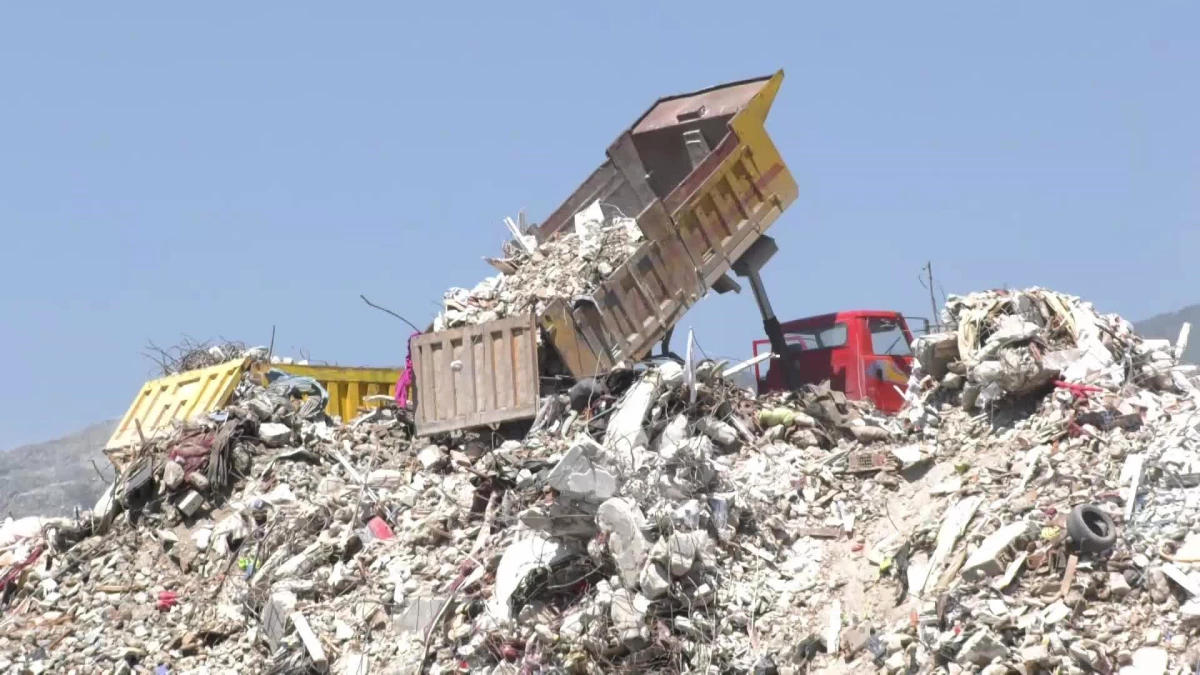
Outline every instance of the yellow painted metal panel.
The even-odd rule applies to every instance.
[[[592,294],[593,303],[566,308],[559,306],[543,319],[552,343],[573,375],[587,378],[603,365],[622,360],[635,361],[649,355],[668,330],[766,232],[798,197],[798,185],[765,128],[765,121],[783,80],[782,70],[773,75],[660,101],[634,126],[634,144],[639,143],[636,134],[673,134],[681,113],[698,109],[722,124],[724,136],[661,200],[656,199],[638,213],[637,222],[648,240]],[[582,189],[590,200],[595,190],[586,184]],[[662,147],[643,143],[642,149],[658,151]],[[670,153],[657,155],[657,161],[669,161]],[[584,201],[573,196],[568,205]]]
[[[254,365],[255,373],[263,373],[271,367],[298,376],[310,377],[318,381],[330,393],[326,411],[329,416],[340,416],[344,423],[359,415],[360,409],[374,407],[364,402],[365,398],[374,395],[386,395],[394,397],[396,384],[404,369],[310,365],[264,364]]]
[[[147,382],[136,397],[106,445],[105,451],[117,450],[140,442],[139,430],[148,439],[171,428],[173,421],[186,422],[203,416],[224,406],[235,390],[250,359],[243,359],[216,366],[194,370]]]

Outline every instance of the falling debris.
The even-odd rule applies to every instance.
[[[443,297],[443,309],[434,322],[435,331],[467,325],[474,325],[531,312],[541,313],[552,299],[570,300],[592,292],[636,251],[643,236],[636,221],[619,213],[619,209],[596,202],[575,216],[575,230],[538,245],[532,236],[516,236],[513,241],[522,241],[523,245],[514,247],[512,256],[490,262],[504,273],[486,279],[471,289],[455,288],[448,290]]]

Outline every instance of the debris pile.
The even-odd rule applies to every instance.
[[[8,523],[0,535],[0,670],[7,672],[146,672],[395,673],[822,672],[1143,673],[1192,672],[1200,659],[1200,413],[1188,369],[1176,363],[1182,347],[1137,339],[1119,317],[1101,317],[1075,298],[1034,290],[953,297],[947,309],[951,332],[917,340],[918,365],[903,412],[890,418],[823,385],[760,398],[731,384],[726,364],[656,361],[577,383],[568,393],[547,397],[529,433],[509,438],[491,430],[414,439],[404,410],[379,409],[342,424],[305,405],[302,390],[269,391],[247,380],[228,407],[204,422],[142,444],[121,460],[121,479],[94,511],[70,520]]]
[[[180,344],[169,348],[161,348],[151,343],[147,346],[145,355],[156,363],[164,376],[168,376],[218,365],[247,357],[262,358],[268,354],[268,347],[257,347],[251,348],[240,342],[223,342],[215,344],[207,342],[199,342],[185,337]]]
[[[919,339],[915,349],[924,373],[949,390],[961,389],[963,407],[985,406],[1005,396],[1026,396],[1057,380],[1116,389],[1127,383],[1159,390],[1187,388],[1186,367],[1179,367],[1177,362],[1183,353],[1166,340],[1143,340],[1134,335],[1132,325],[1117,315],[1100,315],[1091,304],[1076,297],[1034,287],[1025,291],[994,291],[949,297],[942,319],[949,331]],[[1186,334],[1180,339],[1186,348]]]
[[[530,235],[518,236],[510,257],[488,260],[503,273],[484,280],[472,289],[452,288],[444,294],[442,311],[434,321],[434,331],[466,325],[475,325],[531,311],[539,312],[552,300],[558,298],[570,300],[593,291],[635,252],[642,238],[642,233],[635,220],[618,215],[607,217],[597,202],[575,216],[575,228],[540,244]]]

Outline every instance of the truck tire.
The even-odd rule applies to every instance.
[[[1092,505],[1080,505],[1070,512],[1067,522],[1067,531],[1070,539],[1078,551],[1084,553],[1097,553],[1105,551],[1113,546],[1116,540],[1116,527],[1114,522],[1108,514],[1096,506]]]

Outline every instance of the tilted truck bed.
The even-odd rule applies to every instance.
[[[696,92],[660,99],[607,149],[607,159],[538,229],[542,242],[573,226],[574,215],[597,200],[635,216],[645,238],[636,251],[586,299],[555,300],[534,320],[571,375],[580,378],[601,374],[621,362],[633,362],[648,356],[669,330],[797,198],[798,186],[766,131],[765,121],[784,76],[782,70],[771,76],[731,83]],[[532,417],[540,390],[537,350],[528,348],[528,332],[512,330],[512,317],[464,329],[422,335],[413,339],[417,432],[426,434]],[[479,351],[482,347],[467,349],[463,341],[486,340],[488,353],[505,356],[486,362],[454,357]],[[503,364],[503,373],[533,373],[524,379],[506,377],[498,389],[495,373],[479,370]],[[504,396],[475,396],[478,391],[504,392]],[[437,348],[453,343],[458,349]]]

